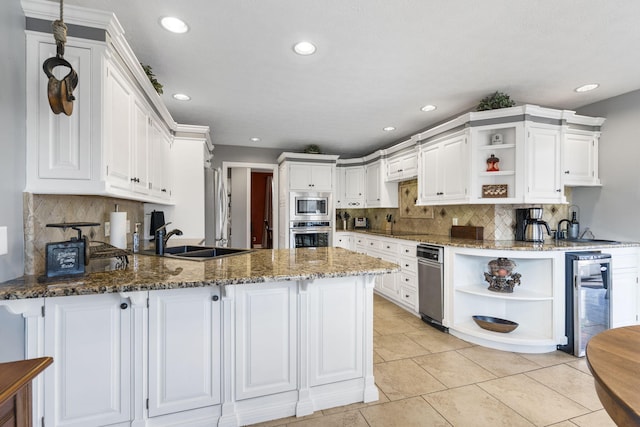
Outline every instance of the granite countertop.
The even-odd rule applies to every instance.
[[[518,241],[512,240],[479,240],[455,238],[440,235],[405,232],[389,232],[382,230],[374,230],[356,229],[354,230],[338,230],[342,232],[352,232],[367,235],[374,235],[445,246],[459,247],[481,249],[520,250],[535,251],[554,251],[558,250],[563,251],[611,248],[636,247],[640,246],[640,242],[605,242],[601,241],[579,242],[564,240],[555,240],[551,239],[547,240],[543,243]]]
[[[126,267],[114,259],[105,263],[91,261],[88,270],[93,272],[78,277],[63,279],[43,279],[36,276],[26,276],[5,282],[0,284],[0,300],[137,291],[267,282],[353,276],[390,273],[399,271],[399,267],[395,264],[339,248],[294,249],[282,249],[275,250],[259,249],[250,253],[214,259],[202,262],[138,254],[129,256],[129,263]]]

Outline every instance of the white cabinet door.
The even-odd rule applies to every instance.
[[[220,403],[221,394],[220,347],[221,322],[219,297],[220,291],[218,286],[188,289],[162,290],[149,292],[149,416],[151,417],[214,405]]]
[[[333,191],[333,175],[334,165],[312,165],[309,169],[311,174],[311,178],[312,188],[315,191]]]
[[[566,132],[562,144],[562,158],[563,184],[569,186],[581,186],[600,185],[598,174],[598,149],[597,142],[598,138],[593,133],[585,134]]]
[[[452,138],[442,142],[442,147],[441,160],[438,164],[438,173],[441,178],[440,190],[443,194],[443,198],[447,200],[465,200],[467,196],[468,171],[467,162],[467,138],[464,134]]]
[[[36,182],[41,179],[57,179],[90,180],[92,173],[92,136],[91,105],[92,88],[90,84],[92,52],[90,48],[84,48],[67,45],[65,49],[65,58],[79,75],[82,83],[74,92],[73,112],[70,117],[63,114],[55,115],[51,110],[47,96],[48,79],[42,71],[42,65],[45,60],[56,56],[56,44],[36,41],[29,39],[28,44],[29,51],[34,46],[37,51],[38,64],[30,64],[29,73],[35,72],[30,69],[35,67],[37,75],[32,81],[36,89],[33,112],[29,111],[27,134],[27,163],[29,167],[28,180]],[[57,78],[62,79],[69,70],[65,67],[58,67],[54,70]],[[31,82],[26,89],[31,90]],[[85,75],[87,84],[82,80]],[[27,99],[31,108],[31,99]]]
[[[149,147],[150,119],[146,111],[146,107],[135,98],[132,103],[133,115],[133,137],[132,141],[133,163],[133,167],[131,173],[132,187],[133,191],[144,194],[149,194]]]
[[[381,200],[381,183],[380,176],[381,170],[379,161],[376,161],[365,166],[365,189],[366,205],[373,207],[380,206]]]
[[[45,371],[45,425],[62,427],[73,426],[83,427],[100,426],[129,421],[131,417],[131,311],[129,301],[116,294],[45,298],[45,354],[54,358],[54,364]]]
[[[340,279],[330,282],[315,283],[309,286],[309,358],[310,374],[309,381],[311,386],[333,383],[363,376],[363,363],[364,359],[363,348],[364,339],[363,335],[364,289],[360,286],[355,286],[352,278],[348,279]]]
[[[545,127],[531,126],[528,128],[527,153],[526,162],[527,178],[525,202],[536,203],[548,202],[551,203],[558,203],[564,201],[564,195],[560,178],[560,141],[561,133],[559,127]]]
[[[235,382],[236,399],[239,400],[293,390],[297,388],[297,283],[282,282],[276,287],[266,286],[262,284],[238,286],[236,290],[235,307],[236,333],[236,373]]]
[[[105,126],[104,130],[105,140],[105,148],[107,152],[107,181],[114,187],[128,190],[131,186],[130,176],[132,152],[132,114],[131,110],[132,100],[132,90],[123,76],[115,67],[108,65],[106,70],[105,99],[104,107],[105,111]]]
[[[336,167],[336,179],[335,204],[335,208],[341,208],[346,207],[345,196],[345,167]]]
[[[440,180],[438,166],[440,163],[441,150],[442,146],[438,144],[421,148],[419,155],[419,174],[418,182],[419,202],[424,203],[440,199],[441,193],[439,189],[440,185]]]
[[[352,237],[350,233],[344,233],[336,232],[335,234],[334,232],[334,237],[333,241],[335,247],[339,247],[350,250],[353,250]]]
[[[377,160],[365,166],[365,207],[389,207],[391,208],[398,207],[398,186],[397,182],[385,182],[386,167],[383,160]]]
[[[614,328],[638,324],[638,294],[637,271],[626,269],[619,271],[614,270],[612,276],[611,307],[612,305],[612,323],[611,327]]]
[[[155,119],[151,118],[149,128],[149,137],[150,151],[149,156],[151,164],[149,169],[151,176],[149,186],[151,195],[159,199],[168,200],[171,196],[171,172],[170,168],[171,140],[161,126]]]
[[[309,169],[311,165],[305,164],[297,164],[291,163],[289,166],[289,188],[292,190],[311,191],[312,189],[311,175]]]
[[[360,208],[364,207],[365,179],[365,170],[364,166],[353,166],[344,168],[344,200],[343,207],[350,208]]]

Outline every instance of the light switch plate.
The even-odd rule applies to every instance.
[[[8,253],[8,246],[7,227],[5,226],[0,226],[0,255],[3,255]]]

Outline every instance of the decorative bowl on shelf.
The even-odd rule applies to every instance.
[[[511,321],[490,316],[486,316],[474,315],[472,317],[476,324],[482,328],[488,330],[496,332],[504,333],[508,333],[516,329],[519,325],[518,323]]]

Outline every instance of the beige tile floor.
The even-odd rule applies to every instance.
[[[616,427],[599,402],[585,360],[560,352],[544,354],[521,354],[505,352],[474,345],[431,328],[401,308],[376,295],[374,302],[374,374],[381,398],[375,403],[357,404],[320,411],[303,418],[291,417],[258,424],[263,427],[289,426],[294,427],[339,427],[482,426]]]

